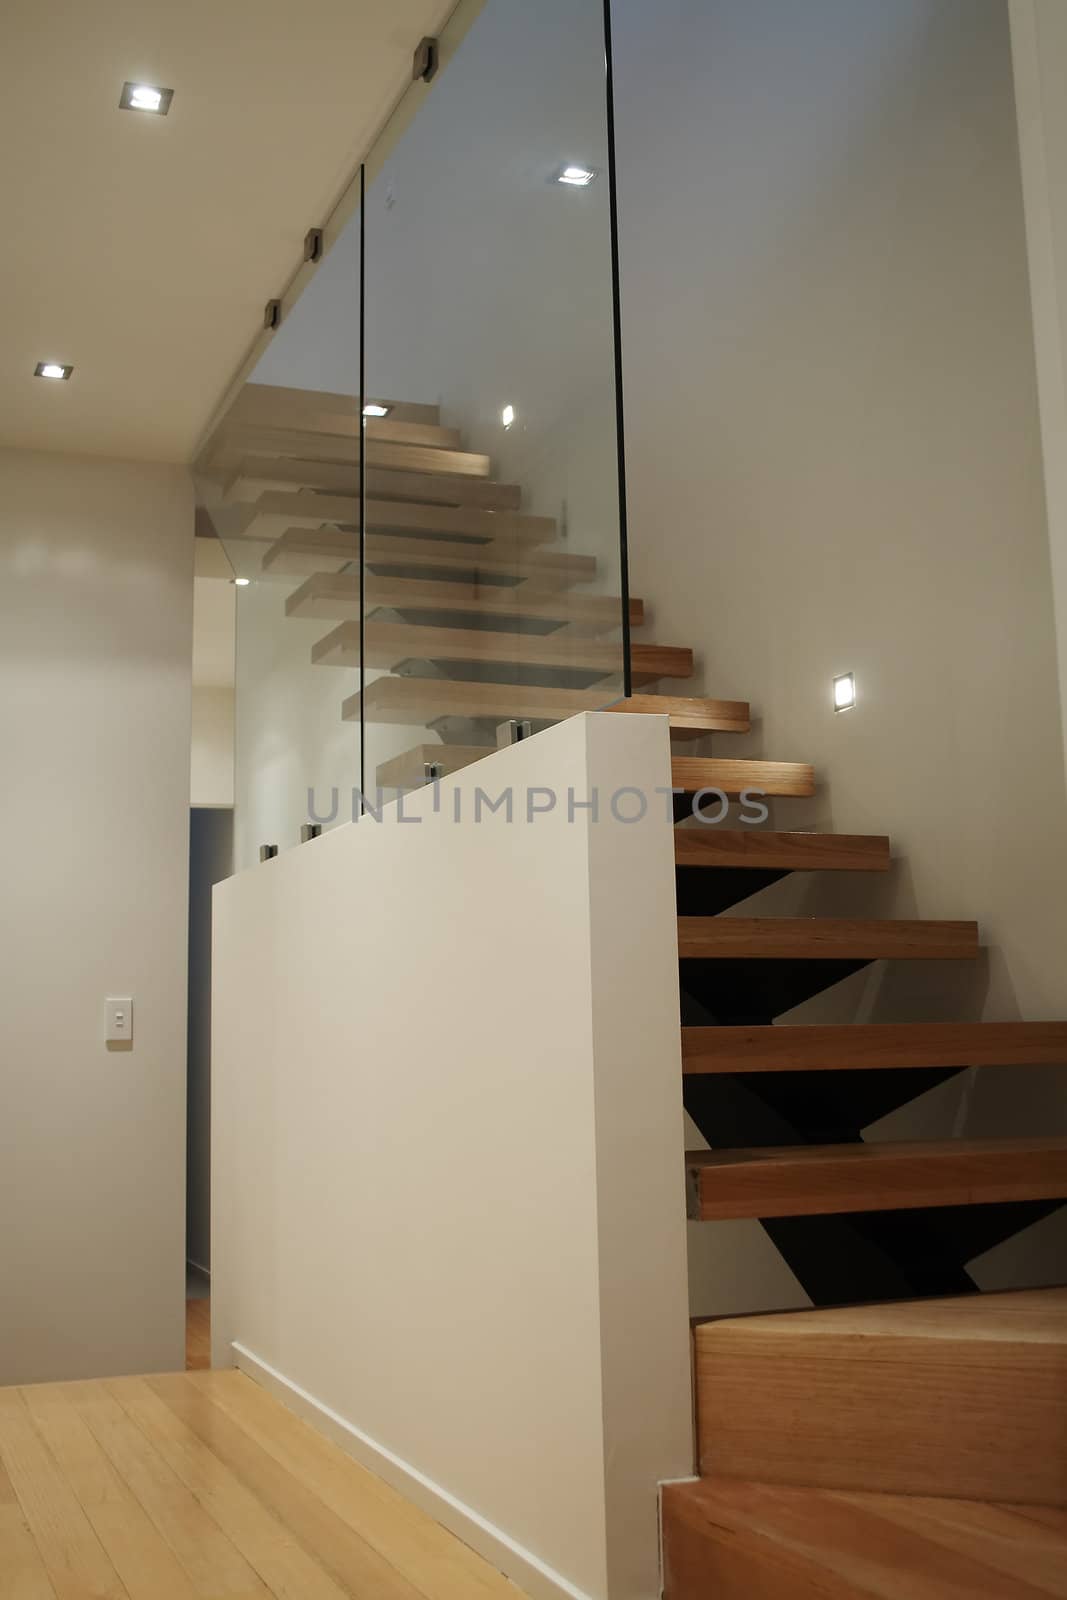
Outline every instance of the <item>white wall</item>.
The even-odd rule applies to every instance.
[[[185,994],[193,508],[190,484],[183,468],[5,451],[0,452],[0,745],[4,754],[3,821],[4,858],[0,956],[4,978],[0,1088],[0,1266],[0,1382],[13,1383],[176,1368],[183,1365]],[[103,1042],[103,1001],[110,994],[135,999],[133,1049],[110,1051]]]
[[[889,832],[900,861],[889,882],[792,880],[740,909],[978,918],[987,955],[974,975],[878,965],[804,1009],[797,1021],[1067,1016],[1067,825],[1049,563],[1007,9],[1000,0],[664,0],[653,12],[638,0],[616,0],[618,143],[633,589],[654,602],[654,635],[696,646],[707,692],[752,700],[759,723],[749,740],[716,739],[715,750],[815,762],[821,787],[811,806],[779,803],[778,826],[814,822],[842,831]],[[869,1132],[895,1135],[1067,1127],[1063,1073],[1014,1070],[955,1084]],[[751,1261],[719,1234],[723,1252],[699,1309],[721,1309],[722,1290],[750,1284]],[[832,675],[855,671],[861,703],[844,716],[829,709]],[[790,1289],[785,1277],[767,1287],[772,1300]]]
[[[213,1328],[217,1364],[236,1358],[510,1573],[528,1594],[646,1600],[658,1593],[656,1479],[692,1470],[672,835],[659,798],[642,825],[612,822],[608,799],[622,784],[669,784],[666,720],[600,716],[575,719],[498,754],[442,786],[439,812],[428,789],[405,802],[409,823],[364,819],[227,880],[215,893]],[[478,783],[494,798],[511,787],[517,811],[471,817]],[[555,811],[525,822],[525,793],[534,784],[558,794]],[[567,787],[582,801],[599,788],[602,820],[567,816]]]
[[[192,727],[190,800],[193,807],[233,807],[234,798],[235,691],[233,687],[194,686],[192,693]]]
[[[1010,0],[1010,16],[1032,296],[1050,534],[1052,579],[1057,631],[1061,712],[1064,717],[1064,746],[1067,755],[1067,11],[1059,0]]]

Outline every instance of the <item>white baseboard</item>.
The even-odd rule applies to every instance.
[[[499,1528],[401,1458],[363,1433],[360,1429],[236,1341],[231,1345],[237,1367],[360,1463],[397,1489],[518,1585],[533,1600],[603,1600],[580,1589]]]

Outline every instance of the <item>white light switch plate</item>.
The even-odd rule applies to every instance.
[[[105,1040],[109,1043],[132,1043],[133,1033],[133,1001],[131,997],[108,997],[105,1002]]]

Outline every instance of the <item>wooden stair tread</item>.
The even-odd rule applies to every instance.
[[[218,436],[210,458],[209,470],[228,465],[231,460],[243,460],[254,475],[255,458],[321,461],[352,465],[359,461],[360,447],[356,428],[350,434],[329,434],[290,428],[238,423],[226,426]],[[375,438],[369,429],[365,448],[367,467],[482,478],[490,477],[490,459],[487,455],[439,445],[392,441],[388,438]],[[410,424],[413,429],[426,425]]]
[[[454,582],[412,577],[379,577],[366,572],[361,586],[359,573],[317,573],[311,576],[286,599],[286,615],[339,621],[359,619],[361,598],[368,611],[373,607],[451,612],[506,618],[526,618],[557,622],[562,626],[578,624],[606,632],[621,625],[621,599],[604,595],[543,595],[521,583],[507,588],[498,584]],[[635,626],[644,621],[643,600],[630,601],[630,621]]]
[[[1067,1596],[1067,1513],[1001,1502],[802,1487],[713,1477],[663,1486],[664,1600],[757,1600],[761,1595],[781,1600],[969,1600],[1037,1600]]]
[[[334,418],[355,419],[362,413],[360,399],[357,395],[248,382],[242,388],[220,424],[221,429],[232,421],[320,429],[327,432],[336,431]],[[387,407],[390,420],[437,424],[441,421],[437,404],[405,402],[377,396],[367,396],[367,402]]]
[[[679,957],[695,959],[857,960],[896,959],[974,959],[978,952],[977,924],[966,921],[953,921],[767,917],[682,917],[678,918]]]
[[[944,1068],[1001,1065],[1067,1064],[1067,1022],[1034,1022],[980,1023],[935,1023],[686,1027],[682,1029],[683,1070],[687,1073],[730,1073],[905,1068]]]
[[[428,782],[425,771],[426,765],[433,764],[440,768],[439,777],[448,776],[495,752],[495,745],[474,746],[438,743],[420,745],[379,765],[376,770],[376,784],[383,789],[410,789],[419,787]]]
[[[700,1220],[797,1216],[1067,1198],[1067,1137],[942,1140],[704,1150],[686,1153],[691,1215]]]
[[[528,666],[594,672],[606,677],[622,673],[622,646],[585,640],[576,636],[538,636],[405,623],[365,623],[361,642],[359,623],[344,622],[312,647],[311,658],[314,665],[352,667],[360,665],[362,647],[364,665],[389,668],[411,659]],[[682,647],[637,644],[631,648],[631,673],[636,682],[667,676],[684,677],[692,672],[692,652]]]
[[[747,702],[653,694],[638,694],[621,700],[603,709],[615,713],[669,716],[670,733],[681,738],[698,738],[712,732],[729,732],[746,733],[750,731],[750,709]]]
[[[552,722],[585,712],[602,709],[603,693],[595,689],[565,689],[534,686],[395,677],[382,677],[369,684],[363,694],[355,693],[346,698],[342,706],[342,719],[357,722],[363,706],[367,721],[425,727],[443,716],[484,720],[498,723],[514,718]]]
[[[814,771],[810,764],[759,760],[679,756],[672,759],[672,784],[688,794],[696,794],[705,789],[719,791],[731,798],[738,798],[746,789],[781,797],[809,797],[815,793]]]
[[[791,871],[887,871],[891,865],[889,839],[881,836],[857,836],[800,832],[776,832],[754,828],[730,829],[702,825],[677,829],[675,833],[675,865],[687,867],[712,867]]]
[[[590,580],[596,573],[596,558],[541,547],[517,547],[513,541],[474,543],[445,539],[424,539],[368,534],[363,549],[367,566],[426,573],[453,572],[474,578],[480,573],[531,581],[541,588],[554,585],[561,587]],[[357,533],[333,528],[314,529],[295,527],[286,530],[263,555],[263,571],[286,575],[306,575],[330,568],[359,567],[359,539]]]
[[[557,536],[557,524],[554,518],[467,506],[436,505],[398,499],[368,498],[366,505],[366,531],[368,535],[393,532],[408,535],[436,535],[522,547],[551,543]],[[280,516],[295,526],[305,525],[313,529],[332,523],[347,525],[353,535],[359,520],[359,498],[349,496],[268,490],[261,493],[254,503],[257,516]]]
[[[959,1497],[1062,1507],[1067,1499],[1067,1289],[1056,1288],[730,1318],[698,1324],[694,1331],[699,1447],[702,1471],[713,1475],[822,1488]]]
[[[416,504],[467,506],[489,510],[517,511],[521,504],[521,486],[488,479],[381,468],[368,463],[364,487],[367,497],[379,500],[397,499]],[[230,498],[248,498],[237,494],[238,488],[256,484],[273,483],[290,485],[290,490],[263,490],[270,493],[317,491],[357,500],[360,486],[358,461],[344,463],[247,456],[228,458],[221,476]]]

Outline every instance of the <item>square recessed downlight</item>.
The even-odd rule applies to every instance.
[[[129,81],[123,84],[119,105],[120,109],[128,109],[163,116],[168,113],[173,96],[173,89]]]
[[[34,376],[54,380],[69,380],[73,371],[73,366],[54,362],[39,362],[35,367]]]
[[[570,163],[563,166],[556,175],[556,181],[561,184],[576,187],[586,187],[590,185],[597,175],[596,169],[591,169],[578,164]]]
[[[848,673],[833,678],[833,702],[835,711],[843,711],[854,707],[856,703],[856,686],[854,674]]]
[[[392,408],[375,402],[369,402],[364,405],[362,414],[366,418],[383,418],[387,416]]]

